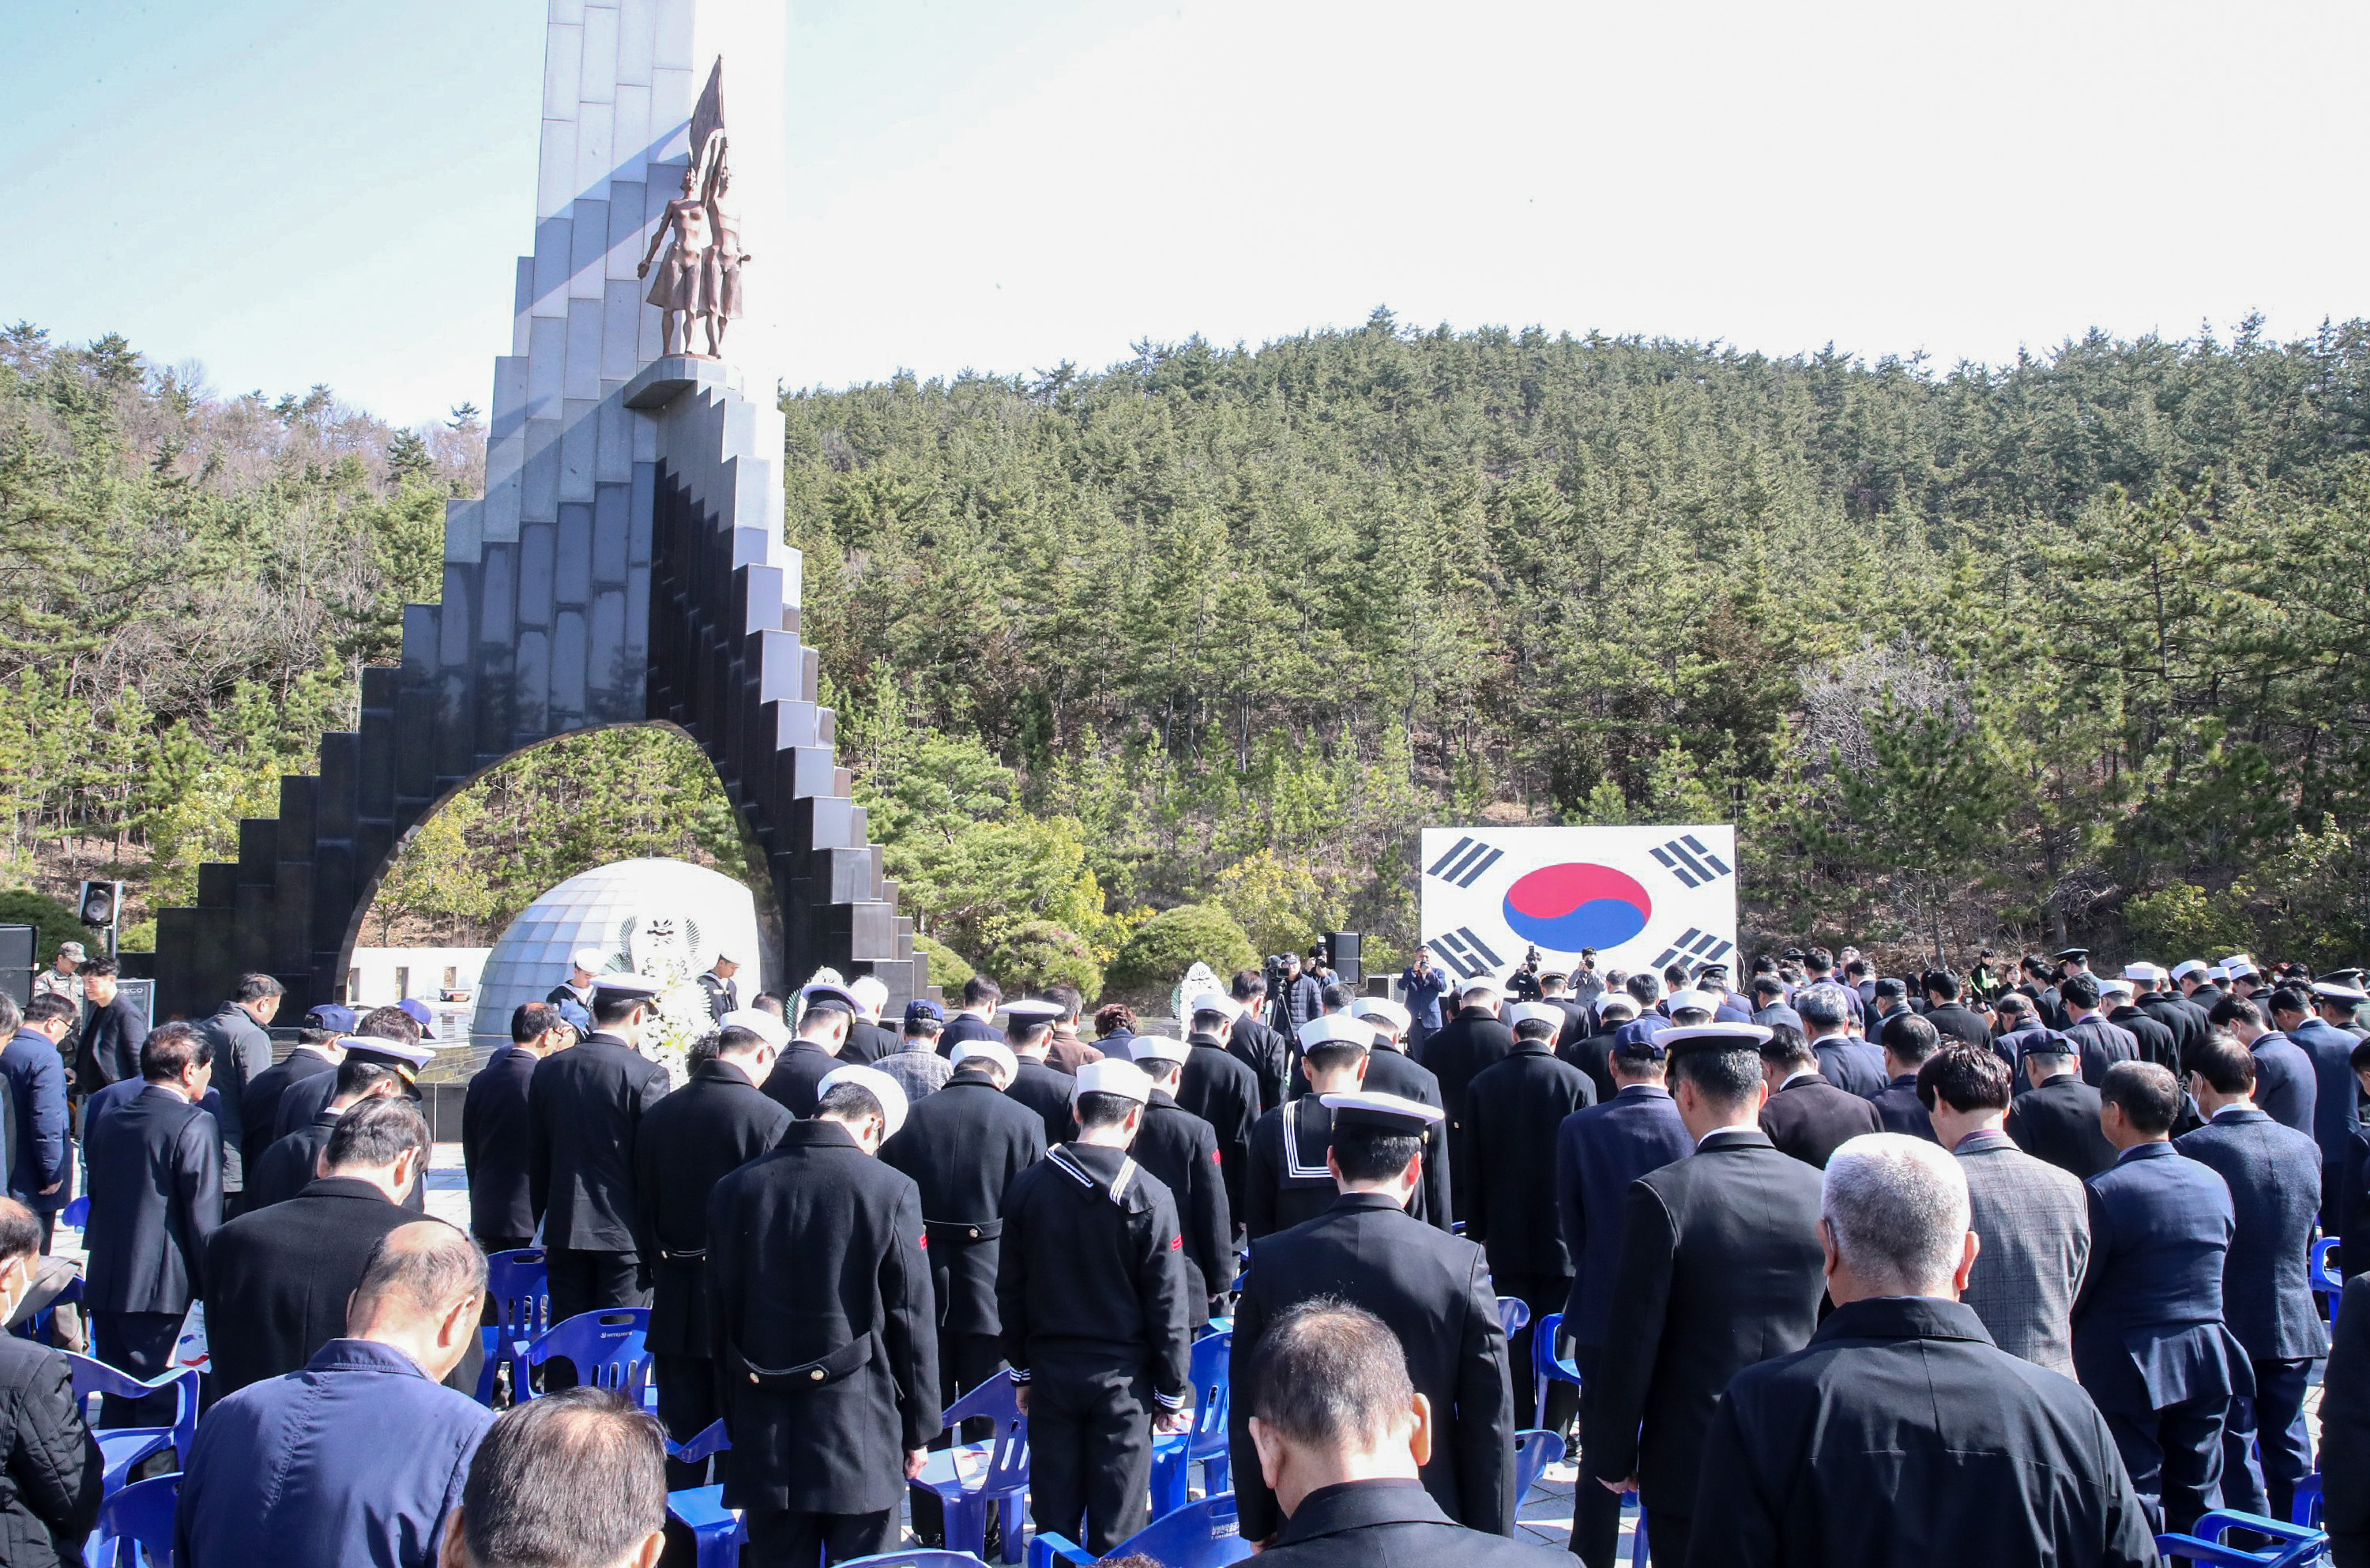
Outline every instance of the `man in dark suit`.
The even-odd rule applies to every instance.
[[[2158,1561],[2150,1527],[2100,1415],[2071,1383],[1999,1351],[1959,1297],[1979,1259],[1962,1166],[1931,1142],[1889,1134],[1858,1139],[1839,1150],[1825,1170],[1820,1232],[1832,1312],[1802,1350],[1741,1369],[1721,1394],[1706,1445],[1693,1536],[1693,1562],[1795,1568],[1989,1568],[1991,1564],[2043,1563],[2150,1568]],[[1666,1539],[1659,1512],[1649,1532],[1656,1548]]]
[[[1013,1179],[1046,1155],[1044,1117],[1007,1093],[1018,1073],[1018,1059],[1000,1042],[970,1042],[956,1048],[955,1070],[940,1090],[912,1104],[904,1128],[882,1147],[881,1159],[915,1181],[919,1193],[935,1288],[942,1403],[949,1405],[972,1388],[995,1377],[1005,1364],[995,1287],[1003,1231],[1002,1203]]]
[[[2215,1028],[2226,1030],[2257,1056],[2253,1103],[2276,1122],[2311,1136],[2316,1125],[2318,1078],[2311,1058],[2286,1036],[2268,1028],[2262,1008],[2255,1001],[2230,997],[2216,1004],[2209,1014]]]
[[[2146,962],[2125,965],[2123,975],[2134,983],[2134,1004],[2172,1034],[2176,1057],[2183,1059],[2191,1047],[2202,1043],[2212,1027],[2204,1010],[2183,997],[2163,969]]]
[[[880,1020],[889,999],[888,986],[876,975],[865,974],[850,980],[846,989],[857,1008],[838,1058],[842,1063],[872,1066],[902,1048],[901,1032],[885,1027]]]
[[[2310,1059],[2316,1077],[2315,1120],[2312,1135],[2322,1155],[2325,1196],[2321,1210],[2324,1231],[2334,1236],[2343,1233],[2346,1216],[2340,1200],[2349,1162],[2348,1151],[2361,1128],[2358,1089],[2351,1068],[2351,1055],[2361,1040],[2337,1025],[2339,1018],[2350,1021],[2354,1009],[2366,997],[2358,987],[2324,981],[2312,986],[2314,1013],[2306,1014],[2303,996],[2294,996],[2296,1007],[2294,1024],[2282,1023],[2283,1031]],[[2274,996],[2275,1019],[2280,1017],[2281,997],[2294,994],[2284,991]]]
[[[420,1023],[398,1006],[385,1006],[367,1011],[341,1042],[341,1062],[359,1053],[373,1056],[396,1068],[408,1085],[415,1085],[419,1070],[435,1055],[436,1047],[427,1042]],[[336,1092],[337,1078],[331,1074],[313,1074],[287,1084],[274,1111],[273,1142],[314,1124]]]
[[[1751,1020],[1758,1025],[1774,1028],[1781,1023],[1800,1032],[1804,1029],[1800,1013],[1787,1001],[1788,987],[1774,973],[1757,974],[1751,985],[1751,998],[1754,1004]]]
[[[1460,1527],[1446,1516],[1421,1485],[1421,1470],[1431,1450],[1430,1433],[1417,1439],[1431,1412],[1419,1407],[1400,1341],[1376,1315],[1354,1307],[1312,1301],[1288,1309],[1266,1331],[1254,1379],[1261,1399],[1247,1423],[1264,1482],[1286,1522],[1260,1556],[1273,1568],[1364,1568],[1376,1563],[1454,1563],[1462,1568],[1570,1568],[1568,1555]]]
[[[844,987],[818,982],[804,988],[791,998],[793,1036],[763,1086],[763,1092],[800,1119],[812,1115],[821,1081],[844,1064],[843,1057],[857,1010],[857,1001]]]
[[[2035,1031],[2004,1037],[2023,1041],[2022,1069],[2029,1088],[2014,1099],[2004,1129],[2020,1149],[2085,1180],[2112,1167],[2117,1152],[2101,1132],[2100,1091],[2082,1081],[2072,1043],[2053,1032]]]
[[[1941,1036],[1988,1049],[1993,1047],[1994,1032],[1982,1015],[1963,1004],[1965,986],[1960,976],[1946,968],[1927,971],[1918,982],[1928,1007],[1924,1016]]]
[[[1758,1026],[1729,1024],[1671,1030],[1662,1039],[1671,1055],[1677,1110],[1698,1147],[1696,1155],[1642,1176],[1630,1187],[1596,1412],[1578,1485],[1640,1492],[1656,1551],[1685,1563],[1696,1523],[1702,1448],[1717,1400],[1732,1377],[1747,1365],[1800,1350],[1812,1337],[1824,1288],[1824,1257],[1819,1238],[1821,1178],[1812,1168],[1778,1151],[1756,1124],[1766,1093],[1758,1053],[1769,1032]]]
[[[209,1343],[215,1396],[299,1370],[330,1340],[343,1336],[349,1299],[379,1238],[421,1217],[400,1204],[429,1162],[428,1125],[408,1101],[382,1098],[368,1100],[342,1118],[322,1154],[322,1173],[293,1197],[227,1221],[210,1238],[205,1257]],[[477,1366],[456,1366],[451,1386],[475,1395]]]
[[[942,1429],[932,1291],[919,1194],[912,1180],[872,1157],[902,1126],[908,1108],[896,1082],[876,1068],[846,1065],[825,1078],[813,1117],[787,1127],[778,1147],[719,1181],[710,1195],[706,1291],[731,1458],[725,1467],[724,1505],[745,1510],[747,1568],[812,1568],[826,1551],[832,1562],[886,1551],[895,1539],[907,1478],[919,1473],[926,1443]]]
[[[1498,1017],[1505,994],[1495,980],[1484,975],[1467,983],[1459,993],[1456,1015],[1425,1043],[1423,1065],[1438,1078],[1443,1097],[1452,1174],[1452,1197],[1458,1218],[1467,1217],[1469,1192],[1474,1180],[1465,1150],[1466,1090],[1475,1076],[1512,1054],[1513,1041],[1512,1030]]]
[[[120,968],[115,959],[97,956],[85,962],[79,971],[85,996],[93,1009],[83,1028],[77,1051],[74,1094],[85,1099],[108,1084],[142,1078],[141,1050],[150,1027],[144,1015],[119,987]]]
[[[2325,1527],[2331,1536],[2334,1568],[2370,1568],[2370,1274],[2357,1274],[2349,1280],[2333,1313],[2336,1324],[2323,1378],[2323,1396],[2319,1410]]]
[[[85,1230],[86,1294],[98,1358],[143,1379],[154,1378],[166,1370],[190,1303],[204,1295],[205,1244],[221,1223],[219,1127],[201,1103],[211,1077],[211,1042],[195,1026],[178,1022],[161,1026],[143,1040],[140,1066],[144,1089],[89,1127],[86,1147],[90,1208]],[[121,1402],[110,1396],[107,1424],[142,1424],[171,1421],[170,1395]]]
[[[278,1109],[286,1091],[299,1081],[333,1071],[343,1056],[342,1038],[352,1032],[357,1020],[351,1009],[333,1004],[308,1013],[298,1042],[284,1059],[265,1069],[247,1084],[242,1101],[242,1135],[245,1146],[259,1156],[274,1141]]]
[[[1505,1342],[1485,1256],[1478,1245],[1416,1221],[1404,1209],[1421,1180],[1421,1128],[1437,1124],[1439,1112],[1389,1096],[1365,1093],[1326,1097],[1336,1116],[1329,1161],[1342,1192],[1333,1207],[1316,1219],[1253,1243],[1244,1293],[1238,1297],[1230,1358],[1229,1450],[1242,1536],[1256,1542],[1274,1538],[1283,1518],[1278,1496],[1265,1482],[1248,1423],[1263,1398],[1259,1381],[1260,1345],[1268,1327],[1294,1306],[1325,1296],[1364,1309],[1392,1327],[1405,1350],[1409,1380],[1431,1403],[1432,1447],[1421,1480],[1442,1513],[1470,1528],[1504,1536],[1514,1529],[1512,1396]]]
[[[245,1148],[244,1100],[249,1084],[272,1066],[272,1045],[268,1031],[285,992],[278,980],[267,974],[252,973],[241,976],[231,997],[198,1026],[213,1042],[213,1086],[217,1098],[213,1110],[223,1132],[223,1171],[225,1217],[244,1212],[245,1159],[261,1156],[264,1147]]]
[[[1881,1049],[1864,1039],[1850,1035],[1847,1030],[1852,1015],[1848,993],[1835,986],[1809,986],[1796,993],[1793,1003],[1822,1074],[1835,1087],[1863,1098],[1872,1097],[1887,1085]]]
[[[1240,1010],[1233,1020],[1226,1037],[1226,1050],[1251,1069],[1259,1083],[1260,1112],[1265,1113],[1301,1091],[1292,1079],[1294,1055],[1287,1038],[1265,1022],[1267,984],[1262,971],[1248,967],[1236,974],[1231,983],[1231,998]]]
[[[2229,1188],[2218,1173],[2199,1161],[2183,1159],[2168,1139],[2185,1101],[2173,1075],[2153,1064],[2123,1061],[2110,1067],[2100,1090],[2102,1132],[2120,1152],[2115,1165],[2088,1181],[2092,1254],[2073,1316],[2075,1362],[2079,1380],[2109,1422],[2133,1482],[2161,1528],[2184,1532],[2220,1497],[2224,1428],[2233,1395],[2247,1386],[2246,1355],[2224,1325],[2223,1275],[2236,1221]]]
[[[1190,1329],[1197,1334],[1214,1313],[1222,1313],[1235,1277],[1235,1218],[1229,1205],[1215,1133],[1205,1120],[1182,1108],[1176,1098],[1191,1048],[1172,1038],[1139,1033],[1130,1041],[1134,1065],[1146,1074],[1152,1087],[1141,1126],[1129,1150],[1145,1171],[1167,1187],[1176,1206],[1184,1245]]]
[[[2311,1470],[2303,1404],[2311,1363],[2324,1354],[2327,1343],[2306,1268],[2320,1199],[2320,1156],[2312,1140],[2272,1121],[2251,1104],[2255,1058],[2232,1037],[2221,1033],[2190,1055],[2189,1088],[2207,1123],[2174,1141],[2176,1149],[2216,1171],[2228,1186],[2236,1221],[2222,1279],[2224,1320],[2251,1364],[2253,1391],[2235,1394],[2223,1446],[2222,1492],[2224,1505],[2282,1519],[2290,1518],[2295,1484]],[[2260,1440],[2260,1467],[2252,1450]]]
[[[941,1054],[949,1054],[954,1046],[968,1040],[995,1041],[1005,1039],[1005,1032],[997,1029],[993,1020],[1002,1003],[1002,992],[996,982],[984,974],[974,974],[963,984],[961,1008],[949,1018],[938,1042]]]
[[[1227,1050],[1233,1023],[1239,1013],[1238,1005],[1226,996],[1213,994],[1188,1001],[1192,1011],[1187,1042],[1190,1051],[1175,1098],[1179,1106],[1210,1124],[1217,1139],[1229,1216],[1245,1213],[1244,1184],[1248,1170],[1251,1133],[1260,1114],[1260,1096],[1257,1074]]]
[[[252,1166],[248,1191],[250,1213],[293,1199],[319,1176],[318,1161],[343,1113],[366,1099],[404,1098],[404,1082],[395,1070],[357,1049],[338,1069],[337,1092],[313,1123],[275,1141]],[[416,1216],[425,1213],[425,1162],[415,1168],[412,1191],[397,1199]]]
[[[529,1088],[536,1065],[553,1051],[561,1019],[549,1004],[527,1003],[515,1008],[511,1022],[512,1043],[494,1052],[468,1084],[464,1101],[462,1141],[470,1204],[470,1229],[489,1254],[531,1246],[536,1223],[526,1153],[530,1145]]]
[[[1797,1029],[1773,1024],[1758,1053],[1768,1094],[1757,1122],[1777,1149],[1816,1169],[1824,1169],[1834,1149],[1852,1137],[1882,1129],[1880,1116],[1872,1101],[1838,1088],[1822,1075],[1814,1052]]]
[[[2099,1009],[2101,999],[2099,980],[2086,971],[2077,970],[2067,974],[2058,987],[2068,1021],[2062,1032],[2077,1045],[2083,1080],[2096,1089],[2103,1080],[2105,1072],[2118,1062],[2142,1060],[2140,1043],[2131,1032],[2109,1021]]]
[[[1906,1013],[1888,1020],[1883,1032],[1882,1047],[1889,1080],[1886,1088],[1870,1099],[1886,1131],[1934,1140],[1931,1115],[1917,1096],[1917,1073],[1938,1048],[1941,1037],[1927,1019]]]
[[[533,1205],[543,1225],[547,1281],[554,1322],[601,1308],[649,1306],[650,1292],[635,1225],[634,1176],[637,1140],[643,1117],[668,1090],[667,1073],[638,1052],[656,988],[639,977],[610,974],[594,992],[593,1032],[578,1044],[537,1062],[530,1082],[528,1164]]]
[[[6,1111],[6,1126],[0,1128],[0,1148],[6,1152],[8,1193],[36,1215],[42,1228],[41,1251],[49,1251],[57,1214],[72,1200],[75,1159],[62,1044],[74,1027],[79,1010],[69,997],[51,991],[33,997],[20,1012],[13,997],[0,991],[0,1109]]]
[[[2110,978],[2100,982],[2101,1001],[2107,1021],[2131,1034],[2138,1043],[2140,1059],[2153,1061],[2179,1074],[2182,1058],[2177,1036],[2168,1025],[2135,1004],[2137,982],[2125,978]]]
[[[1637,1004],[1624,993],[1616,991],[1603,995],[1593,1012],[1602,1016],[1602,1025],[1593,1032],[1583,1032],[1576,1038],[1566,1037],[1558,1047],[1558,1056],[1587,1074],[1596,1090],[1596,1103],[1606,1103],[1619,1091],[1610,1065],[1620,1026],[1635,1019]]]
[[[714,1343],[709,1331],[706,1286],[710,1197],[724,1176],[775,1148],[794,1120],[787,1110],[760,1092],[788,1033],[779,1019],[752,1009],[723,1014],[715,1054],[695,1067],[686,1085],[651,1104],[643,1118],[634,1147],[634,1205],[638,1239],[652,1285],[647,1346],[652,1354],[660,1418],[677,1443],[690,1441],[719,1417]],[[678,1489],[705,1483],[705,1464],[669,1460],[670,1486]]]
[[[1692,1154],[1695,1146],[1664,1085],[1665,1055],[1659,1040],[1642,1040],[1616,1050],[1610,1060],[1617,1091],[1606,1101],[1573,1112],[1558,1130],[1557,1195],[1562,1234],[1573,1265],[1572,1290],[1564,1308],[1563,1332],[1571,1340],[1573,1359],[1581,1373],[1581,1430],[1583,1446],[1593,1441],[1601,1417],[1594,1413],[1629,1187],[1638,1178]],[[1611,1568],[1616,1551],[1620,1505],[1616,1495],[1600,1487],[1583,1486],[1576,1490],[1571,1551],[1589,1568]]]
[[[1546,972],[1539,976],[1544,1000],[1565,1015],[1551,1047],[1559,1058],[1580,1065],[1568,1053],[1593,1032],[1590,1007],[1568,993],[1569,977],[1562,973]]]
[[[1552,1043],[1564,1020],[1560,1009],[1543,1000],[1512,1005],[1514,1046],[1511,1055],[1475,1077],[1467,1090],[1468,1162],[1477,1184],[1468,1198],[1467,1237],[1483,1244],[1498,1295],[1522,1299],[1529,1310],[1529,1323],[1509,1340],[1510,1365],[1525,1369],[1532,1366],[1533,1326],[1563,1308],[1570,1297],[1573,1270],[1559,1225],[1555,1174],[1558,1135],[1568,1115],[1594,1101],[1593,1088],[1582,1073],[1552,1055]],[[1524,1429],[1541,1426],[1560,1434],[1568,1429],[1577,1407],[1577,1392],[1569,1382],[1551,1382],[1544,1412],[1535,1408],[1531,1378],[1516,1378],[1516,1418]]]

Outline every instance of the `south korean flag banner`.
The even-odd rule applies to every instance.
[[[1547,971],[1568,969],[1584,948],[1595,951],[1598,968],[1661,971],[1672,963],[1726,963],[1734,975],[1738,928],[1734,826],[1722,825],[1428,828],[1421,830],[1421,938],[1443,967],[1461,979],[1505,973],[1536,945]]]

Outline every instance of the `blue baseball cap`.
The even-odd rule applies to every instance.
[[[903,1012],[903,1024],[908,1027],[925,1020],[944,1022],[944,1009],[938,1003],[926,998],[917,998],[908,1002]]]

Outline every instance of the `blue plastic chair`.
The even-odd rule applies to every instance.
[[[1542,1317],[1535,1328],[1532,1343],[1532,1356],[1534,1378],[1534,1410],[1544,1409],[1547,1383],[1553,1380],[1568,1381],[1578,1389],[1583,1380],[1575,1362],[1559,1354],[1557,1348],[1563,1313],[1550,1313]]]
[[[985,1568],[983,1560],[969,1553],[944,1550],[919,1548],[845,1561],[839,1568]]]
[[[668,1458],[685,1464],[698,1463],[731,1447],[723,1421],[719,1419],[690,1439],[679,1444],[670,1437],[664,1441]]]
[[[184,1463],[191,1450],[197,1427],[200,1376],[196,1368],[176,1368],[146,1382],[86,1355],[66,1352],[75,1400],[85,1407],[92,1395],[143,1399],[169,1389],[177,1393],[176,1414],[172,1424],[157,1427],[109,1427],[93,1429],[103,1458],[103,1493],[111,1494],[122,1488],[131,1470],[152,1456],[171,1447]]]
[[[2291,1520],[2294,1524],[2318,1528],[2321,1527],[2324,1515],[2324,1497],[2322,1474],[2317,1470],[2297,1483],[2292,1505]]]
[[[2327,1297],[2330,1320],[2332,1329],[2336,1323],[2339,1307],[2344,1287],[2344,1279],[2339,1264],[2340,1239],[2325,1239],[2313,1244],[2308,1260],[2308,1278],[2312,1288]]]
[[[1252,1544],[1240,1537],[1234,1493],[1226,1493],[1166,1514],[1112,1551],[1110,1557],[1146,1555],[1168,1568],[1220,1568],[1253,1556]],[[1091,1565],[1102,1560],[1055,1532],[1040,1532],[1030,1542],[1029,1568],[1054,1568],[1060,1564]]]
[[[497,1388],[497,1371],[508,1366],[515,1399],[522,1397],[525,1381],[523,1358],[529,1343],[551,1328],[545,1251],[531,1248],[495,1253],[488,1258],[488,1297],[494,1305],[499,1321],[484,1329],[485,1358],[477,1394],[477,1401],[490,1408]]]
[[[33,1313],[10,1332],[17,1337],[33,1341],[52,1348],[63,1348],[57,1344],[54,1332],[55,1311],[58,1307],[82,1302],[85,1293],[85,1281],[77,1274],[53,1297],[49,1305]]]
[[[2236,1511],[2215,1510],[2200,1516],[2192,1533],[2167,1533],[2156,1537],[2158,1552],[2167,1558],[2177,1556],[2216,1568],[2298,1568],[2319,1560],[2328,1551],[2329,1538],[2325,1531]],[[2222,1537],[2232,1529],[2250,1530],[2272,1538],[2274,1545],[2260,1551],[2244,1550],[2222,1543]]]
[[[103,1503],[83,1556],[89,1568],[170,1568],[174,1544],[176,1503],[181,1474],[159,1475],[115,1493]]]
[[[619,1308],[580,1314],[549,1328],[526,1349],[525,1359],[530,1374],[519,1389],[521,1398],[532,1397],[532,1371],[554,1358],[567,1359],[575,1366],[580,1383],[616,1390],[639,1401],[647,1389],[652,1357],[646,1346],[649,1309]]]
[[[1562,1457],[1565,1442],[1560,1435],[1546,1429],[1534,1428],[1518,1432],[1515,1436],[1515,1476],[1517,1483],[1517,1509],[1550,1463]]]
[[[77,1230],[86,1229],[90,1205],[89,1197],[86,1194],[73,1198],[60,1213],[59,1223],[64,1227]]]
[[[1198,1396],[1194,1427],[1187,1434],[1155,1437],[1151,1491],[1156,1516],[1183,1506],[1189,1502],[1191,1467],[1198,1461],[1203,1466],[1205,1496],[1231,1491],[1228,1441],[1230,1332],[1202,1338],[1191,1346],[1190,1376]]]
[[[1632,1568],[1648,1568],[1651,1551],[1649,1541],[1647,1513],[1640,1504],[1638,1508],[1638,1519],[1633,1532],[1630,1562]]]
[[[1013,1378],[1007,1370],[973,1387],[943,1412],[947,1429],[959,1432],[962,1422],[974,1419],[994,1420],[996,1429],[988,1442],[962,1443],[926,1454],[921,1475],[909,1481],[909,1488],[934,1495],[942,1506],[945,1541],[949,1549],[984,1557],[987,1524],[992,1509],[1000,1516],[1004,1562],[1018,1562],[1022,1532],[1021,1502],[1027,1486],[1029,1450],[1026,1418],[1019,1412]],[[967,1482],[961,1468],[966,1461],[977,1468]]]
[[[1496,1298],[1504,1335],[1509,1341],[1530,1323],[1530,1309],[1527,1304],[1517,1297],[1501,1296]]]
[[[668,1516],[685,1526],[694,1538],[696,1568],[736,1568],[746,1536],[745,1521],[741,1512],[726,1507],[721,1502],[722,1486],[719,1484],[668,1493]]]

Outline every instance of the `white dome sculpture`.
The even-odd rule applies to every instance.
[[[742,963],[734,982],[744,1003],[765,986],[754,896],[744,884],[714,870],[671,859],[650,858],[616,862],[579,873],[542,894],[512,923],[490,950],[482,972],[471,1032],[480,1043],[508,1040],[512,1014],[520,1004],[541,1000],[570,976],[572,952],[591,947],[607,953],[609,970],[650,973],[652,958],[676,958],[689,975],[708,969],[720,951]]]

